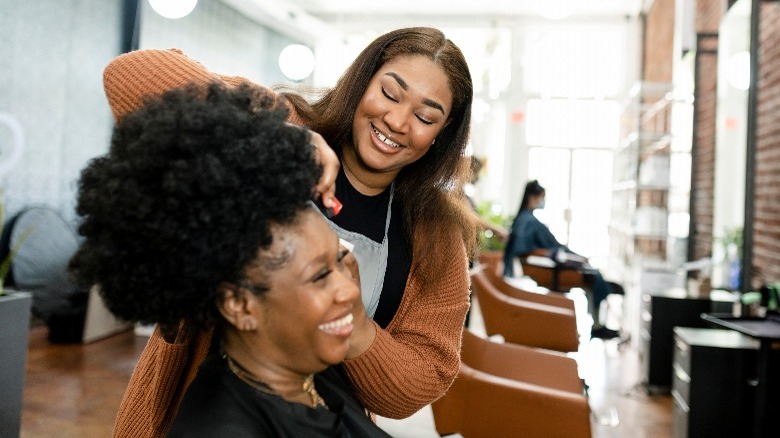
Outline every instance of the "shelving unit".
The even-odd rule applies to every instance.
[[[639,325],[640,297],[644,292],[659,292],[667,288],[682,286],[684,281],[678,267],[686,261],[690,180],[690,154],[692,118],[692,98],[676,95],[672,84],[643,82],[635,85],[624,103],[621,122],[621,141],[614,154],[614,163],[610,233],[610,255],[609,270],[611,277],[621,281],[626,291],[625,317],[624,326],[629,330],[637,330]]]

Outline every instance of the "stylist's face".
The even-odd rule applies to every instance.
[[[373,172],[390,173],[394,176],[405,166],[421,158],[430,148],[433,141],[447,122],[451,110],[452,96],[447,76],[441,67],[422,55],[404,55],[396,58],[382,66],[372,78],[356,109],[353,121],[353,143],[358,162],[365,169]]]
[[[261,257],[286,256],[287,260],[280,268],[270,270],[259,268],[265,274],[263,283],[270,286],[268,292],[255,302],[259,309],[260,321],[257,332],[264,334],[263,345],[258,345],[266,356],[273,358],[273,362],[285,368],[303,373],[309,373],[319,371],[330,365],[343,361],[348,351],[350,335],[353,329],[352,320],[353,302],[361,292],[344,263],[346,252],[340,246],[338,238],[320,215],[311,210],[302,213],[296,223],[290,226],[279,227],[274,230],[274,242],[269,249],[261,253]],[[252,274],[251,268],[247,273],[251,280]]]

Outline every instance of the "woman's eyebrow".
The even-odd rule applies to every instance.
[[[405,80],[403,80],[400,76],[393,72],[386,72],[385,75],[393,77],[404,90],[408,90],[408,85]]]
[[[427,98],[423,100],[423,104],[438,110],[444,115],[446,116],[443,106],[437,102]],[[405,80],[403,80],[400,76],[393,72],[388,72],[384,74],[395,79],[399,85],[406,91],[408,91],[408,85]]]

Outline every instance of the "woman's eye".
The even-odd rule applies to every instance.
[[[323,270],[319,272],[312,278],[312,282],[318,282],[318,281],[326,279],[328,275],[333,271],[329,269],[323,269]]]
[[[427,125],[430,125],[434,123],[434,122],[428,120],[423,117],[416,115],[417,118],[423,123]]]
[[[397,100],[391,95],[386,91],[384,87],[382,87],[381,90],[383,95],[387,98],[393,101],[393,102],[397,102]]]
[[[337,258],[337,262],[339,263],[343,263],[346,256],[350,251],[346,249],[343,249],[339,251]]]

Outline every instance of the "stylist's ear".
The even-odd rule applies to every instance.
[[[258,327],[258,322],[257,317],[259,313],[253,305],[253,300],[254,296],[243,291],[238,286],[227,284],[220,285],[220,294],[217,305],[220,312],[226,321],[241,331],[255,331]]]

